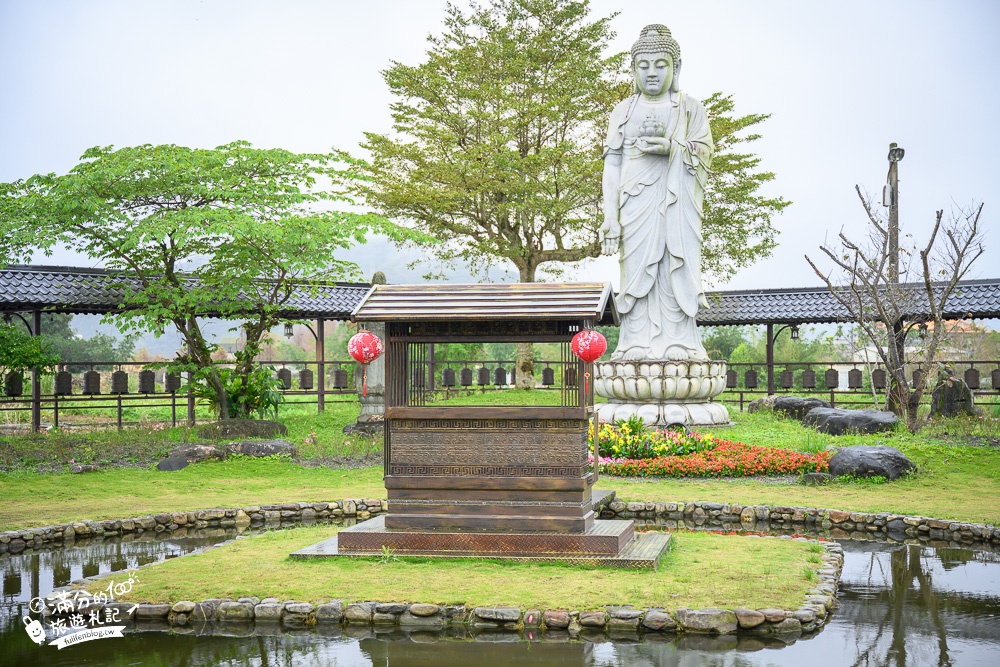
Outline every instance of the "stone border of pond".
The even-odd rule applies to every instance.
[[[182,512],[159,513],[120,519],[74,522],[0,533],[0,554],[8,552],[16,554],[30,548],[41,548],[59,543],[66,545],[74,543],[77,538],[98,538],[136,534],[186,531],[192,529],[278,526],[284,524],[347,519],[362,521],[386,511],[386,500],[358,498],[316,503],[302,502],[226,508],[215,508]]]
[[[662,608],[637,609],[631,606],[614,606],[585,610],[557,609],[523,609],[518,607],[449,605],[371,601],[351,603],[337,599],[321,604],[275,598],[213,598],[200,601],[179,601],[173,604],[116,602],[86,604],[87,612],[115,609],[139,630],[203,631],[207,634],[230,632],[229,624],[262,624],[292,629],[305,629],[317,626],[361,626],[383,631],[443,631],[449,628],[463,627],[471,633],[540,631],[542,640],[550,630],[575,637],[586,631],[611,634],[619,632],[769,636],[813,632],[825,624],[836,605],[836,594],[844,560],[842,546],[833,542],[818,542],[804,538],[751,536],[744,539],[793,539],[822,545],[817,585],[808,590],[804,603],[795,609],[695,609],[679,608],[672,611]],[[112,576],[106,573],[55,589],[46,596],[43,616],[67,617],[78,611],[65,606],[60,610],[58,606],[68,592],[79,590],[88,583]]]
[[[977,544],[1000,545],[1000,529],[992,525],[944,520],[892,513],[865,513],[812,507],[728,504],[713,502],[622,502],[611,491],[594,503],[594,511],[603,519],[635,519],[641,521],[640,528],[732,530],[747,532],[816,531],[831,539],[871,540],[881,538],[902,542],[957,547]],[[0,532],[0,555],[7,553],[17,554],[27,549],[73,544],[77,538],[98,538],[149,533],[160,534],[206,528],[224,528],[267,527],[318,521],[361,521],[387,511],[387,500],[354,498],[328,502],[301,502],[152,514],[120,519],[74,522],[27,529]]]
[[[800,528],[812,531],[824,531],[822,536],[834,539],[852,539],[869,540],[876,535],[900,542],[925,543],[929,546],[969,546],[976,543],[1000,544],[1000,530],[993,525],[942,520],[921,516],[914,516],[891,513],[868,513],[811,507],[727,504],[712,502],[626,502],[612,499],[600,513],[602,519],[636,519],[646,521],[645,528],[708,528],[749,532],[769,532],[775,530],[794,530]]]

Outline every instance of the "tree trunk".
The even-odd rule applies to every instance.
[[[533,345],[530,343],[517,343],[516,380],[516,387],[519,389],[533,389],[535,386],[535,379],[533,375],[534,364]]]
[[[911,392],[906,399],[906,424],[909,431],[915,434],[920,430],[920,426],[918,415],[919,404],[921,396],[919,392]]]
[[[515,386],[519,389],[531,390],[535,388],[534,367],[534,352],[532,343],[517,343],[517,357],[515,365]],[[535,283],[535,265],[518,266],[521,283]]]

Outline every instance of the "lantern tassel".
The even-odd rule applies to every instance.
[[[584,373],[585,379],[585,395],[589,397],[589,379],[590,375],[589,371]]]
[[[364,366],[363,377],[363,395],[367,397],[367,378],[366,365]]]

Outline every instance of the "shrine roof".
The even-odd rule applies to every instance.
[[[699,325],[712,326],[775,323],[790,324],[825,323],[846,322],[852,319],[845,308],[826,287],[709,292],[706,296],[711,307],[702,307],[697,318]],[[1000,278],[960,281],[948,304],[942,319],[987,319],[1000,317]],[[901,286],[913,305],[905,315],[907,321],[929,320],[923,283],[906,283]]]
[[[618,324],[618,316],[610,283],[513,283],[491,284],[443,284],[416,285],[376,285],[355,309],[352,319],[357,321],[462,321],[545,320],[579,320],[592,319],[599,324]]]
[[[83,314],[101,314],[121,311],[128,295],[142,289],[136,276],[102,269],[71,267],[32,266],[10,266],[0,270],[0,312],[12,312],[36,310]],[[370,288],[366,283],[309,282],[299,285],[280,311],[281,316],[293,319],[348,319],[353,309]],[[255,307],[249,297],[247,303],[248,312]]]

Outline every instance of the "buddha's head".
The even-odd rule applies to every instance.
[[[678,81],[681,62],[679,45],[672,37],[668,28],[661,24],[652,24],[643,28],[640,37],[632,46],[632,67],[635,83],[635,92],[651,97],[660,97],[668,91],[678,91]]]

